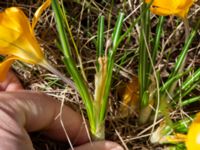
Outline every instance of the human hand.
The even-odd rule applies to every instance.
[[[67,106],[64,106],[62,110],[62,115],[56,118],[56,117],[60,112],[60,103],[56,101],[52,98],[44,94],[29,91],[21,90],[16,92],[15,90],[23,89],[20,83],[14,75],[15,74],[10,74],[5,82],[1,83],[0,86],[3,92],[0,92],[0,142],[0,146],[2,150],[34,150],[32,143],[29,136],[27,132],[32,132],[41,130],[44,134],[54,139],[59,140],[66,141],[66,136],[64,133],[60,120],[62,121],[70,139],[73,144],[76,145],[75,150],[122,150],[122,148],[117,144],[113,142],[105,141],[89,143],[88,136],[81,116],[77,113]]]
[[[2,82],[0,84],[0,91],[13,91],[22,90],[23,88],[19,80],[15,75],[13,72],[13,71],[10,70],[7,75],[6,79]]]

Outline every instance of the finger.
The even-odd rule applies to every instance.
[[[23,88],[19,80],[15,75],[13,72],[13,71],[10,70],[8,73],[6,78],[5,81],[4,80],[1,84],[0,82],[0,91],[11,91],[22,90]]]
[[[78,147],[75,147],[74,150],[123,150],[123,148],[118,144],[113,142],[107,141],[99,141],[97,142],[89,143],[82,145]]]
[[[26,91],[21,91],[17,92],[5,92],[1,94],[0,95],[0,103],[5,105],[6,110],[10,116],[16,120],[19,125],[19,127],[24,128],[23,127],[30,132],[34,131],[43,130],[49,135],[53,138],[57,139],[58,140],[66,140],[66,136],[61,125],[60,120],[58,117],[56,120],[56,116],[59,114],[60,110],[60,103],[59,103],[52,98],[44,94]],[[62,119],[65,128],[70,138],[71,140],[72,138],[72,143],[80,144],[84,143],[88,141],[88,137],[81,116],[70,108],[64,105],[62,113],[63,114]]]

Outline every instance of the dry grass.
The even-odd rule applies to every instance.
[[[129,81],[132,75],[137,74],[138,60],[138,44],[139,26],[137,25],[130,35],[130,39],[123,42],[118,51],[116,59],[116,64],[114,69],[113,82],[108,111],[108,116],[106,122],[106,139],[112,140],[117,142],[124,146],[125,149],[130,150],[163,149],[163,146],[156,145],[152,145],[149,140],[152,127],[152,122],[142,126],[137,124],[137,116],[134,114],[130,114],[124,117],[120,117],[119,108],[121,101],[118,91],[119,87]],[[126,21],[124,23],[124,32],[131,23],[139,14],[139,4],[138,0],[116,0],[113,8],[111,9],[110,1],[102,0],[84,0],[77,2],[80,0],[64,0],[71,29],[80,52],[85,70],[92,89],[94,88],[93,82],[95,70],[94,66],[96,53],[95,52],[95,46],[92,40],[96,36],[97,28],[97,18],[99,14],[105,15],[106,21],[111,26],[106,28],[106,33],[108,33],[108,39],[111,35],[110,34],[115,22],[117,14],[120,10],[124,11],[127,17]],[[69,104],[79,112],[81,107],[84,113],[84,108],[80,98],[75,91],[64,85],[56,76],[37,66],[33,66],[16,62],[13,66],[26,89],[44,92],[60,100],[64,98],[65,102]],[[163,79],[168,75],[171,68],[178,53],[179,53],[184,41],[183,34],[183,26],[180,20],[175,20],[168,18],[165,24],[165,34],[163,35],[162,42],[163,51],[159,52],[158,61],[156,68],[161,68],[162,72],[161,75]],[[57,68],[67,76],[69,76],[61,60],[62,56],[55,44],[56,36],[56,30],[52,10],[48,9],[42,16],[40,22],[38,23],[35,31],[47,58]],[[33,142],[37,150],[59,150],[66,149],[67,145],[66,143],[58,143],[45,138],[39,133],[32,135]],[[36,9],[41,3],[41,1],[9,0],[5,2],[0,2],[0,8],[5,8],[11,6],[17,6],[23,8],[27,15],[31,17]],[[187,67],[194,67],[198,68],[200,65],[200,41],[199,43],[200,33],[198,33],[196,40],[190,50],[188,59],[187,60]],[[197,2],[190,12],[190,23],[192,27],[200,17],[200,2]],[[190,110],[182,110],[178,109],[173,111],[172,115],[174,119],[178,118],[184,115],[196,112],[200,110],[200,108],[191,107]],[[155,30],[155,26],[157,22],[157,16],[152,16],[152,35],[154,35]],[[200,94],[200,84],[195,92]],[[122,60],[125,52],[127,54],[126,59]],[[170,51],[170,59],[168,56]]]

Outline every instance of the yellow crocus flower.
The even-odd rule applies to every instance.
[[[50,66],[45,59],[42,51],[39,44],[36,39],[33,29],[38,20],[38,19],[43,11],[50,5],[51,0],[47,0],[36,12],[32,21],[32,26],[31,24],[26,16],[20,8],[14,7],[8,8],[4,11],[0,13],[0,54],[6,56],[5,60],[1,63],[0,64],[0,81],[4,80],[9,69],[11,65],[14,60],[19,60],[27,63],[34,64],[38,64],[45,67],[45,68],[49,69],[48,67]]]
[[[148,3],[152,2],[150,9],[152,13],[162,16],[173,15],[183,18],[186,18],[190,7],[192,6],[195,1],[196,0],[145,0],[146,3]]]
[[[200,112],[198,113],[197,113],[188,130],[188,132],[187,134],[175,133],[173,135],[164,133],[165,131],[165,129],[169,129],[169,127],[171,127],[164,123],[166,122],[161,122],[161,123],[158,129],[152,134],[151,138],[151,142],[154,143],[165,143],[178,144],[180,142],[184,142],[187,148],[187,150],[200,150]]]
[[[194,119],[192,123],[189,128],[188,135],[187,133],[187,138],[185,143],[186,143],[187,150],[199,150],[200,148],[200,113],[198,113]]]

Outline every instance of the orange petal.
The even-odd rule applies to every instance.
[[[15,57],[10,57],[6,58],[3,62],[0,63],[0,82],[2,82],[6,77],[10,67],[15,59],[17,58]]]
[[[47,9],[47,6],[48,8],[51,3],[51,0],[46,0],[46,2],[45,2],[39,7],[35,13],[33,18],[32,21],[32,28],[33,30],[39,18],[43,12],[43,11]]]

